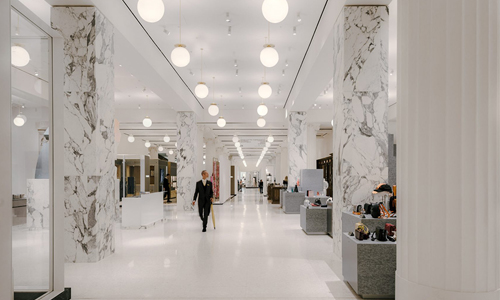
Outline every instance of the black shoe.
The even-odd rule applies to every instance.
[[[205,227],[202,231],[202,232],[206,232],[206,231]]]
[[[167,203],[172,203],[172,201],[168,200]]]

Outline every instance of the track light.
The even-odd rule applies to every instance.
[[[234,67],[238,67],[238,65],[237,60],[234,60]]]
[[[297,22],[301,22],[302,20],[300,15],[300,11],[297,15]]]
[[[285,76],[285,70],[283,68],[282,72],[282,76]]]
[[[238,69],[236,69],[235,74],[235,76],[238,76],[239,73]]]
[[[294,25],[293,30],[293,35],[296,36],[297,35],[296,28]]]
[[[227,12],[226,15],[226,22],[231,22],[231,20],[229,16],[229,12]]]
[[[228,26],[228,36],[231,36],[231,26]]]

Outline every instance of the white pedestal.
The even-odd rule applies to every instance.
[[[163,192],[157,192],[159,193],[143,194],[139,197],[133,198],[123,198],[122,205],[122,227],[130,229],[136,229],[147,228],[158,222],[163,221]]]

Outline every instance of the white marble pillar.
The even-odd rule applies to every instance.
[[[67,262],[96,262],[114,253],[115,183],[115,162],[116,152],[114,133],[114,90],[113,41],[114,27],[95,7],[53,7],[51,17],[52,27],[60,33],[64,40],[64,60],[65,64],[64,83],[65,107],[64,111],[65,143],[64,167],[65,201],[65,249]]]
[[[352,229],[342,230],[341,221],[342,211],[350,211],[352,206],[371,201],[373,189],[379,184],[387,181],[388,173],[387,149],[388,73],[388,8],[384,6],[345,6],[334,27],[334,73],[333,88],[334,92],[333,161],[333,230],[334,254],[341,256],[342,231],[352,231]]]
[[[316,164],[317,156],[316,158],[317,148],[317,133],[320,128],[320,124],[314,123],[307,125],[307,150],[308,154],[307,159],[307,168],[310,169],[316,169],[317,165]]]
[[[471,1],[444,0],[440,1],[398,0],[398,145],[397,158],[398,206],[397,288],[396,299],[415,300],[419,299],[434,300],[500,300],[500,213],[499,92],[499,5],[497,0]]]
[[[288,147],[282,146],[280,147],[281,155],[281,164],[280,162],[281,168],[281,172],[280,172],[282,177],[280,182],[282,183],[288,175],[289,173],[289,164]]]
[[[201,174],[195,174],[196,164],[197,156],[196,158],[197,138],[197,131],[196,116],[194,112],[178,112],[177,115],[177,150],[177,203],[178,211],[188,211],[192,209],[191,203],[194,195],[195,182],[201,178]]]
[[[201,177],[201,172],[206,169],[206,163],[204,166],[203,162],[204,148],[203,150],[204,138],[204,125],[197,125],[196,127],[197,133],[196,137],[197,137],[195,152],[196,158],[196,165],[195,174],[200,174],[200,179]]]
[[[290,112],[288,119],[288,162],[289,166],[288,177],[288,184],[293,187],[297,184],[297,180],[300,179],[300,170],[307,168],[307,158],[308,154],[307,141],[307,129],[306,112]]]
[[[205,168],[209,173],[211,177],[213,173],[213,160],[215,156],[216,149],[215,146],[215,142],[213,138],[207,138],[205,139],[206,149],[206,160]]]

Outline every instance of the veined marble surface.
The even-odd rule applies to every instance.
[[[388,137],[387,132],[388,90],[388,8],[384,6],[346,6],[334,27],[335,32],[334,49],[334,81],[333,171],[333,229],[334,253],[341,256],[342,229],[341,222],[342,212],[351,210],[352,206],[371,201],[373,189],[380,183],[387,182],[388,176]]]
[[[49,211],[50,183],[49,179],[27,179],[27,191],[26,195],[27,203],[27,228],[30,230],[41,229],[45,229],[49,228],[49,222],[50,218]]]
[[[197,132],[196,117],[194,112],[178,112],[177,115],[177,172],[177,203],[180,212],[182,210],[187,211],[192,209],[191,205],[194,194],[195,183],[198,176],[201,180],[201,175],[195,173],[196,163]]]
[[[95,262],[114,252],[114,239],[113,222],[115,218],[115,163],[116,153],[114,130],[114,88],[113,43],[114,29],[111,23],[94,7],[53,7],[52,12],[52,27],[59,32],[64,39],[64,54],[65,70],[64,81],[65,107],[64,117],[65,129],[65,154],[64,158],[65,190],[65,233],[66,262]]]
[[[289,163],[288,186],[294,187],[300,177],[300,170],[307,168],[307,124],[306,120],[307,112],[292,112],[289,114],[288,141],[288,153]]]

